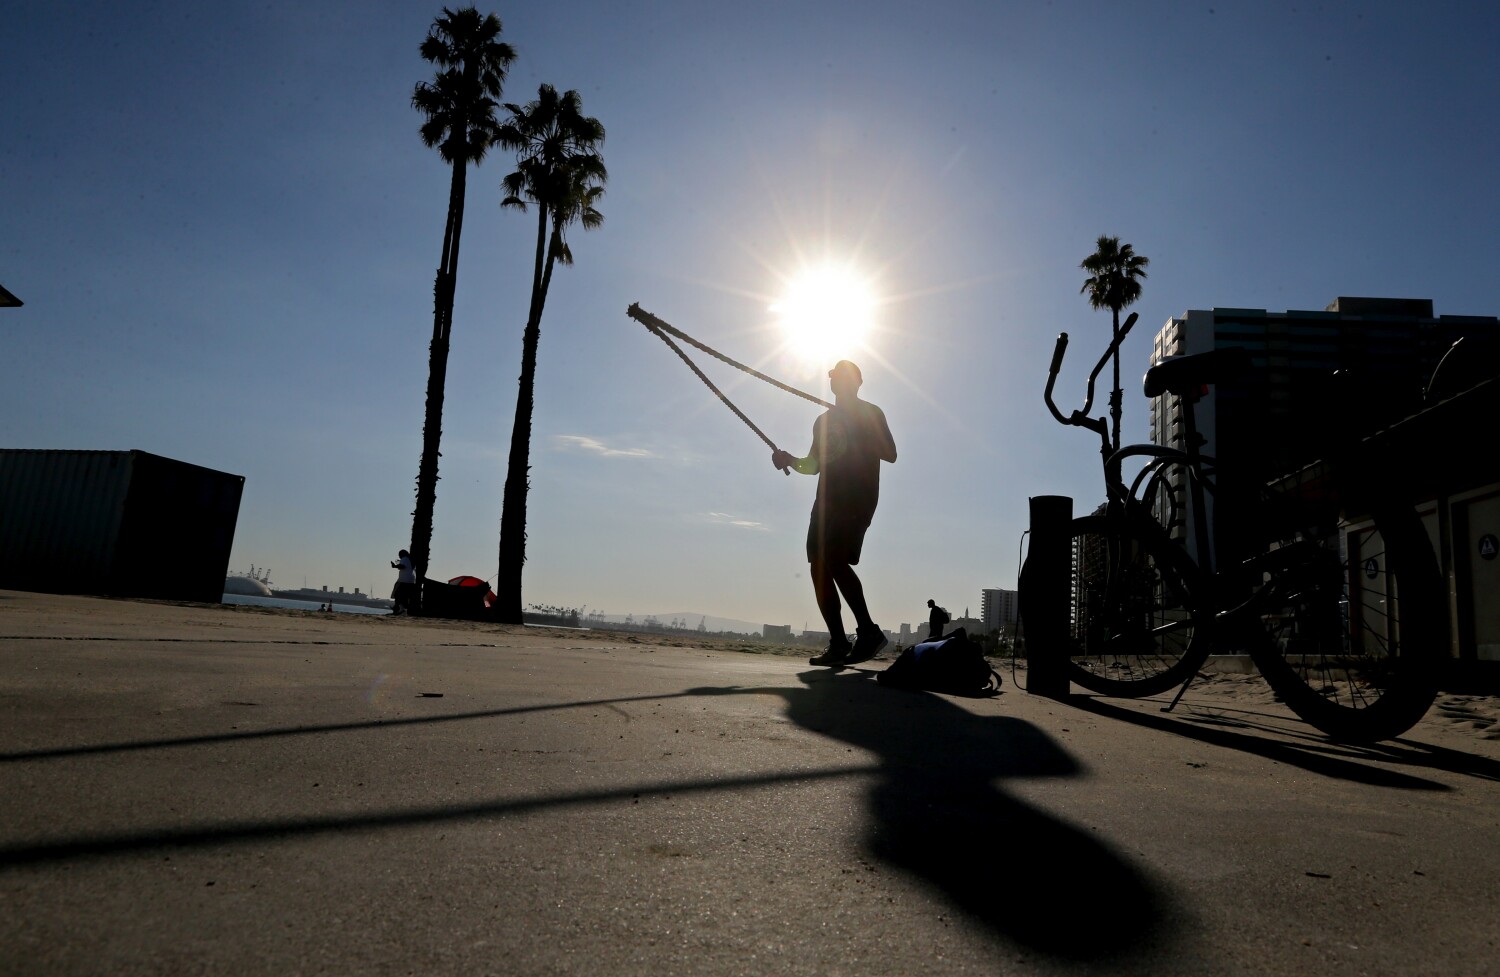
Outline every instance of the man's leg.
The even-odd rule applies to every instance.
[[[826,562],[819,560],[809,564],[819,611],[831,636],[828,649],[821,655],[810,659],[812,664],[840,664],[847,655],[850,646],[843,628],[842,610],[833,572]]]
[[[825,563],[813,563],[810,567],[816,598],[821,615],[830,634],[840,640],[846,635],[843,629],[842,610],[840,599],[840,588],[836,586],[836,571]]]
[[[837,590],[842,594],[856,620],[857,628],[867,629],[875,626],[868,610],[861,582],[852,566],[846,563],[832,565],[829,571],[830,578],[837,586]],[[833,600],[837,608],[837,595]]]
[[[857,625],[856,640],[848,657],[848,663],[853,664],[869,660],[888,644],[884,634],[870,616],[865,599],[861,582],[850,564],[837,564],[832,568],[831,575],[842,593],[856,619]]]

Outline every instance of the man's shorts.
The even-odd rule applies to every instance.
[[[808,563],[840,564],[857,565],[860,559],[864,537],[874,514],[852,511],[846,508],[828,507],[829,511],[815,503],[810,520],[806,546]]]

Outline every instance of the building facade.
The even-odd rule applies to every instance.
[[[1155,338],[1152,361],[1235,346],[1249,351],[1250,368],[1241,376],[1215,384],[1195,405],[1195,417],[1204,452],[1217,460],[1220,491],[1210,502],[1211,538],[1232,559],[1245,551],[1234,539],[1234,527],[1245,524],[1245,510],[1266,480],[1324,456],[1330,443],[1353,433],[1371,433],[1422,408],[1423,392],[1443,356],[1457,340],[1471,334],[1500,335],[1497,317],[1434,316],[1431,300],[1340,298],[1324,310],[1276,313],[1250,309],[1195,310],[1168,321]],[[1165,393],[1151,400],[1150,420],[1153,442],[1180,448],[1184,443],[1182,399]],[[1172,531],[1189,543],[1195,538],[1186,505],[1185,472],[1175,471],[1167,478],[1180,520]]]
[[[1019,591],[995,588],[982,590],[981,599],[981,614],[982,626],[985,633],[992,633],[1003,630],[1004,634],[1012,634],[1017,620],[1018,612]]]
[[[1427,388],[1444,357],[1460,338],[1484,360],[1500,351],[1500,320],[1493,316],[1436,316],[1430,300],[1341,297],[1322,311],[1269,312],[1255,309],[1194,310],[1169,320],[1155,337],[1152,362],[1229,347],[1244,348],[1251,365],[1242,375],[1217,382],[1195,402],[1194,417],[1203,452],[1216,460],[1217,492],[1207,499],[1208,536],[1215,566],[1226,567],[1257,551],[1256,508],[1265,482],[1327,455],[1338,442],[1380,430],[1423,409]],[[1452,537],[1452,524],[1480,523],[1471,530],[1481,541],[1500,508],[1492,488],[1473,488],[1462,498],[1463,512],[1454,511],[1450,500],[1433,499],[1423,510],[1446,573],[1454,572],[1453,552],[1465,553],[1470,540]],[[1187,500],[1186,472],[1171,470],[1153,501],[1163,522],[1192,550],[1197,532]],[[1150,419],[1153,442],[1185,448],[1183,405],[1179,397],[1165,393],[1151,400]],[[1480,636],[1462,617],[1455,622],[1459,657],[1500,658],[1500,634]],[[1460,607],[1470,582],[1455,579]]]

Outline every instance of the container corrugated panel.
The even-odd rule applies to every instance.
[[[221,601],[244,483],[244,478],[136,450],[133,454],[132,477],[116,549],[112,594],[217,603]]]
[[[130,452],[99,451],[0,450],[0,587],[65,592],[102,592],[104,582],[112,575],[116,544],[128,494],[132,468]]]
[[[221,596],[243,489],[244,478],[143,452],[0,450],[0,588],[218,602]]]

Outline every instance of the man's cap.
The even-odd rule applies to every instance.
[[[862,374],[858,366],[851,361],[847,360],[839,360],[830,372],[830,377],[835,373],[842,371],[851,371],[857,381],[862,382]]]

